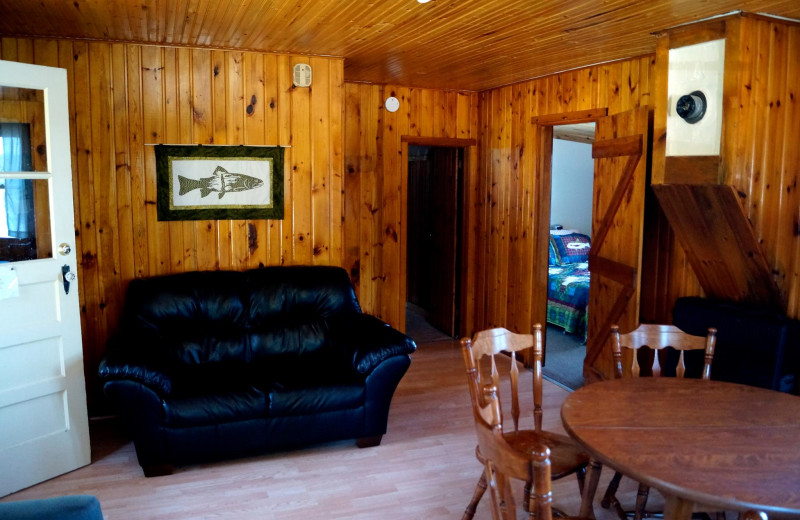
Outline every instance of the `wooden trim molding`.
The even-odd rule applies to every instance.
[[[563,124],[576,124],[580,123],[593,122],[600,118],[608,115],[608,108],[599,108],[586,110],[543,115],[544,116],[535,116],[531,118],[531,123],[548,126]]]
[[[722,184],[722,176],[720,171],[721,159],[719,156],[667,156],[665,160],[665,172],[663,182],[665,184]]]
[[[642,138],[641,135],[635,135],[633,136],[626,136],[612,139],[596,140],[593,145],[592,150],[592,155],[593,159],[629,156],[641,156],[643,148]]]
[[[425,137],[409,135],[401,135],[401,142],[414,145],[444,147],[454,147],[459,148],[473,146],[477,146],[477,140],[469,138],[451,138]]]

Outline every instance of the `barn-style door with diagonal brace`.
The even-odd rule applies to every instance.
[[[606,347],[611,325],[618,324],[623,332],[637,327],[639,316],[639,292],[642,255],[642,237],[645,191],[647,173],[648,107],[642,107],[631,111],[601,118],[597,121],[595,142],[592,153],[595,160],[592,246],[589,258],[589,267],[591,274],[587,353],[584,366],[585,376],[589,382],[599,377],[614,378],[610,352]]]

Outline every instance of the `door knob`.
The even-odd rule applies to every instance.
[[[70,271],[70,267],[66,264],[62,266],[62,275],[65,294],[69,294],[70,283],[76,279],[76,275]]]
[[[64,256],[68,255],[71,251],[71,246],[67,243],[61,243],[58,247],[58,252],[63,256]]]

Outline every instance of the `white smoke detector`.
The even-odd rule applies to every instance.
[[[293,72],[293,85],[297,87],[308,87],[311,85],[312,77],[312,70],[309,64],[299,63],[294,65]]]
[[[385,101],[385,108],[390,112],[396,112],[399,108],[400,104],[398,99],[396,97],[392,96],[388,97]]]

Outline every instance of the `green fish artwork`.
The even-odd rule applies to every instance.
[[[207,177],[198,179],[191,179],[178,175],[179,185],[179,195],[184,195],[196,189],[200,189],[201,197],[205,197],[212,192],[218,192],[220,200],[227,192],[239,192],[259,188],[264,184],[263,181],[255,177],[242,174],[229,172],[221,166],[217,166],[211,177]]]

